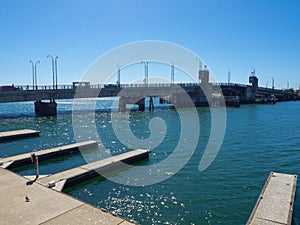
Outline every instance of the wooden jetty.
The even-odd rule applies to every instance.
[[[43,185],[54,189],[61,192],[64,188],[70,187],[84,181],[106,173],[112,172],[117,169],[124,167],[128,164],[132,164],[148,158],[149,158],[149,150],[144,150],[138,149],[101,160],[84,165],[74,168],[58,173],[48,176],[40,178],[36,181]]]
[[[8,141],[17,139],[30,137],[39,136],[40,132],[40,131],[28,129],[24,129],[22,130],[8,131],[4,132],[0,132],[0,141]]]
[[[38,157],[39,161],[42,161],[57,157],[63,156],[68,154],[84,150],[95,149],[98,147],[98,142],[94,141],[86,141],[84,142],[76,143],[54,148],[34,152],[34,154]],[[5,168],[9,169],[33,163],[31,161],[31,153],[27,153],[0,159],[0,167]]]
[[[34,225],[40,224],[44,225],[65,224],[73,225],[71,224],[96,224],[119,225],[125,225],[134,224],[134,223],[109,213],[99,208],[97,208],[63,193],[52,190],[41,185],[36,182],[30,185],[25,185],[28,181],[27,179],[8,170],[0,168],[0,179],[1,183],[0,188],[0,224],[30,224]]]
[[[269,176],[258,200],[246,225],[277,225],[279,224],[290,225],[292,220],[292,216],[294,200],[296,188],[297,175],[286,174],[271,172]]]

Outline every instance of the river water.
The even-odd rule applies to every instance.
[[[300,175],[300,102],[282,102],[275,105],[243,105],[239,108],[227,108],[227,123],[224,141],[216,158],[206,170],[199,172],[198,167],[209,137],[211,120],[209,108],[197,108],[200,124],[200,134],[196,149],[191,158],[178,173],[168,173],[169,178],[156,184],[143,186],[133,186],[116,183],[107,178],[99,177],[66,190],[65,192],[77,198],[126,218],[134,220],[141,224],[223,224],[234,225],[246,223],[268,176],[271,171]],[[40,137],[0,143],[0,157],[3,157],[50,148],[75,142],[72,121],[72,101],[62,101],[58,102],[58,117],[35,117],[33,113],[33,102],[0,104],[0,131],[23,129],[36,129],[41,131]],[[165,121],[167,129],[163,141],[151,151],[149,159],[139,163],[135,166],[147,166],[161,162],[169,156],[177,145],[180,134],[180,127],[179,114],[174,109],[158,109],[153,112],[131,112],[129,118],[129,125],[132,133],[138,138],[145,139],[150,135],[149,122],[153,117],[158,117]],[[113,155],[131,150],[122,144],[114,134],[111,115],[108,109],[112,107],[112,101],[108,99],[98,101],[96,105],[97,110],[93,118],[103,146]],[[53,174],[86,163],[85,159],[80,153],[73,155],[40,163],[40,174]],[[293,216],[293,224],[300,224],[300,188],[298,183],[296,198]],[[14,170],[23,175],[35,174],[32,166],[27,166]],[[132,175],[130,167],[110,176],[128,176]],[[192,136],[194,131],[190,130],[188,135]]]

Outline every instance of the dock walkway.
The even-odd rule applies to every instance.
[[[76,143],[58,147],[53,148],[34,152],[35,154],[39,159],[39,161],[43,161],[49,159],[66,155],[72,153],[84,150],[95,149],[98,147],[98,142],[94,141],[86,141],[84,142]],[[26,153],[18,155],[0,159],[0,167],[5,168],[9,169],[17,167],[26,165],[31,164],[31,160],[30,156],[32,152],[30,153]]]
[[[28,129],[24,129],[22,130],[8,131],[4,132],[0,132],[0,141],[8,141],[17,139],[30,137],[39,136],[40,132],[40,131]]]
[[[87,164],[74,168],[58,173],[48,176],[40,178],[36,181],[43,185],[58,190],[56,191],[61,191],[65,188],[70,187],[84,181],[106,173],[112,172],[117,169],[124,167],[128,164],[132,164],[148,158],[149,158],[149,150],[144,150],[139,149],[128,152],[101,160]]]
[[[45,187],[35,182],[31,185],[26,185],[28,180],[6,169],[0,168],[0,224],[30,224],[35,225],[39,224],[48,225],[60,224],[71,225],[76,224],[78,225],[89,224],[126,225],[135,224],[113,215],[67,195]]]
[[[290,225],[292,220],[293,205],[295,196],[297,176],[295,175],[286,174],[271,172],[258,200],[248,221],[246,225]]]

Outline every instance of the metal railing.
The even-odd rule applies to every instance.
[[[93,89],[108,88],[142,88],[149,87],[153,88],[160,87],[165,87],[178,86],[176,85],[183,87],[197,86],[200,84],[196,83],[179,83],[175,84],[167,83],[153,83],[145,84],[141,83],[139,84],[122,84],[119,86],[112,84],[92,84],[85,86],[76,86],[68,84],[69,85],[57,85],[57,88],[52,86],[53,85],[39,85],[35,86],[29,85],[15,85],[14,87],[18,88],[18,89],[23,91],[42,90],[67,90],[79,88],[89,88]]]
[[[95,89],[110,88],[114,89],[119,88],[143,88],[148,87],[152,88],[169,87],[173,86],[188,87],[193,87],[201,85],[198,83],[175,83],[177,84],[169,83],[149,83],[147,84],[141,83],[139,84],[122,84],[118,86],[119,85],[111,84],[91,84],[84,86],[75,86],[71,84],[67,84],[57,85],[57,88],[52,85],[39,85],[35,86],[29,85],[15,85],[13,86],[18,89],[15,90],[29,91],[38,90],[67,90],[79,88],[88,88]],[[236,83],[209,83],[213,86],[228,87],[242,87],[244,88],[252,86],[250,85]],[[272,91],[276,92],[280,92],[284,91],[284,90],[268,88],[264,87],[258,87],[259,92],[260,91],[265,91],[269,92]],[[287,92],[292,92],[289,90],[285,90],[286,93]]]

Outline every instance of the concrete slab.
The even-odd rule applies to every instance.
[[[88,170],[80,168],[81,167],[77,167],[75,168],[74,168],[51,175],[43,178],[40,178],[36,181],[39,183],[43,185],[48,187],[49,182],[54,181],[57,183],[61,181],[65,181],[70,178],[76,176],[78,176],[87,172]]]
[[[0,181],[0,212],[1,224],[39,224],[46,220],[48,220],[83,204],[83,203],[71,198],[70,199],[65,195],[44,187],[35,183],[31,185],[26,185],[27,179],[21,177],[9,171],[0,168]],[[26,202],[26,195],[29,199],[29,202]]]
[[[134,163],[149,157],[149,150],[137,149],[132,151],[131,151],[121,154],[111,157],[101,160],[84,165],[80,166],[81,168],[89,170],[99,170],[105,167],[107,167],[115,165],[117,163],[122,162],[128,164]]]
[[[0,141],[6,141],[13,140],[17,139],[30,137],[39,136],[40,132],[40,131],[28,129],[24,129],[22,130],[8,131],[4,132],[0,132]]]
[[[53,188],[61,192],[64,188],[73,186],[81,182],[95,177],[101,174],[112,172],[117,169],[121,168],[130,164],[138,162],[145,159],[149,157],[149,150],[144,150],[138,149],[115,156],[84,165],[74,168],[58,173],[42,178],[38,178],[37,182],[43,185],[48,187],[49,182],[54,182],[58,184],[58,187],[56,184]]]
[[[261,219],[256,217],[254,218],[253,219],[251,225],[282,225],[281,223],[273,222],[275,221],[270,221],[263,219]]]
[[[70,225],[76,224],[77,225],[95,224],[95,225],[99,224],[108,225],[117,225],[123,222],[124,220],[118,217],[112,215],[99,209],[93,207],[88,205],[82,205],[78,207],[67,212],[44,223],[41,224],[46,225],[55,225],[59,224]],[[131,224],[133,223],[128,223]]]
[[[0,167],[0,224],[82,224],[121,224],[127,220],[121,218],[102,211],[102,210],[75,199],[63,193],[52,190],[34,182],[32,185],[26,185],[27,179]]]
[[[256,224],[291,224],[294,200],[296,188],[296,184],[297,176],[295,175],[285,174],[272,172],[269,177],[256,204],[256,205],[249,219],[247,224],[251,225]]]
[[[49,159],[62,156],[73,153],[92,149],[96,149],[98,146],[98,142],[96,141],[84,141],[86,142],[81,142],[67,145],[53,148],[34,152],[37,157],[39,158],[39,162]],[[32,152],[28,153],[26,153],[1,159],[1,161],[4,163],[0,166],[3,168],[10,168],[8,169],[14,168],[19,166],[23,166],[32,163],[30,157]]]

